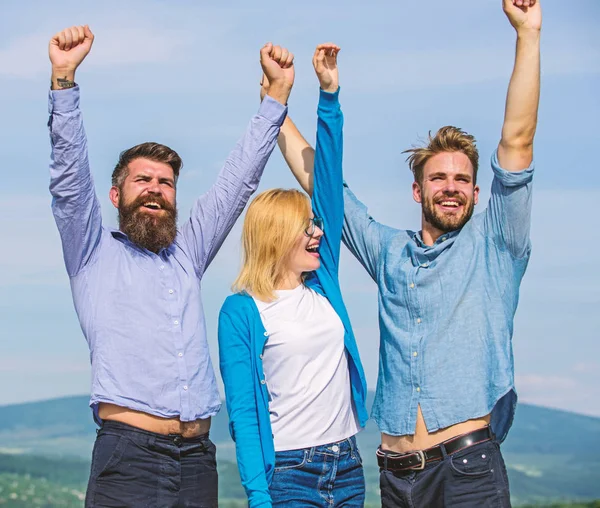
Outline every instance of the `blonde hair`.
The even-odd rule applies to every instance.
[[[233,285],[233,291],[246,291],[262,301],[270,301],[274,299],[274,291],[284,275],[289,256],[300,235],[308,225],[311,209],[310,199],[303,193],[294,189],[277,189],[266,190],[258,195],[251,203],[247,211],[244,222],[242,236],[243,261],[241,270]]]
[[[417,147],[406,150],[402,152],[411,154],[407,157],[407,161],[417,183],[421,184],[423,176],[423,169],[429,159],[435,155],[444,152],[460,152],[466,155],[469,159],[473,167],[473,183],[476,183],[478,167],[479,157],[475,138],[465,132],[461,129],[453,126],[446,126],[439,129],[433,138],[429,132],[427,145],[423,147]]]

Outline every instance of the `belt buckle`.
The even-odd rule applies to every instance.
[[[423,450],[419,450],[412,453],[416,454],[420,459],[421,461],[422,462],[418,465],[413,466],[409,469],[418,470],[424,470],[426,463],[426,459]]]

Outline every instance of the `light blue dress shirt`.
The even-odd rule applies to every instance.
[[[513,321],[518,301],[519,287],[530,257],[530,224],[533,166],[519,172],[509,172],[499,167],[496,152],[491,161],[494,177],[489,205],[485,211],[472,217],[462,229],[442,235],[433,246],[424,245],[419,232],[395,229],[376,222],[346,185],[345,190],[345,219],[343,241],[366,269],[378,286],[380,345],[379,373],[372,415],[383,433],[397,435],[414,435],[419,404],[429,432],[492,413],[492,428],[500,441],[504,439],[512,422],[516,402],[512,345]]]
[[[209,353],[200,290],[202,277],[256,187],[275,144],[288,108],[267,96],[246,132],[229,156],[213,187],[195,202],[189,218],[180,228],[173,244],[156,254],[134,244],[121,232],[103,228],[99,205],[89,167],[86,138],[79,106],[79,87],[70,90],[50,91],[49,104],[52,151],[51,178],[52,209],[61,237],[65,263],[70,279],[74,303],[83,332],[89,345],[92,368],[91,404],[98,422],[97,404],[106,402],[165,418],[177,417],[184,421],[210,417],[219,411],[220,401]]]

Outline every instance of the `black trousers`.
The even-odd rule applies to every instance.
[[[176,434],[167,436],[146,431],[117,422],[107,421],[98,432],[93,451],[92,463],[85,503],[85,507],[115,507],[156,508],[179,507],[218,507],[218,479],[216,465],[216,447],[209,439],[207,434],[193,438],[185,438]]]
[[[419,471],[397,472],[380,470],[380,482],[382,507],[389,508],[511,508],[508,481],[505,465],[497,441],[491,440],[467,448],[450,456],[445,456],[443,460],[427,464],[425,469]]]

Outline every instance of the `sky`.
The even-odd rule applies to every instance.
[[[227,155],[259,106],[259,49],[267,40],[288,47],[296,56],[296,83],[289,102],[289,113],[309,141],[314,141],[318,84],[310,61],[316,44],[331,41],[340,45],[340,98],[345,116],[344,170],[348,183],[378,221],[398,228],[419,229],[421,208],[411,198],[412,177],[401,152],[443,125],[457,125],[476,136],[482,161],[478,180],[483,190],[477,212],[485,209],[492,175],[488,161],[499,140],[506,92],[513,62],[515,35],[501,9],[501,0],[403,2],[391,1],[323,3],[310,0],[249,6],[249,2],[161,1],[48,2],[3,0],[0,9],[0,148],[2,152],[0,202],[0,405],[90,392],[89,353],[73,308],[58,235],[50,210],[47,94],[50,72],[46,43],[55,32],[75,24],[89,24],[96,36],[93,49],[77,74],[93,172],[106,226],[116,224],[116,214],[108,199],[111,173],[120,151],[147,140],[171,145],[182,157],[185,165],[177,188],[180,216],[186,216],[195,198],[209,189]],[[532,227],[533,254],[522,286],[513,339],[517,390],[521,401],[600,416],[600,237],[596,232],[600,184],[596,152],[600,111],[600,3],[596,0],[541,0],[544,13],[542,44],[542,90],[535,150],[536,167]],[[376,286],[356,261],[343,250],[340,279],[371,389],[375,388],[379,341]],[[240,264],[240,219],[201,282],[212,357],[217,369],[216,318]],[[259,190],[297,186],[276,149],[265,171]]]

